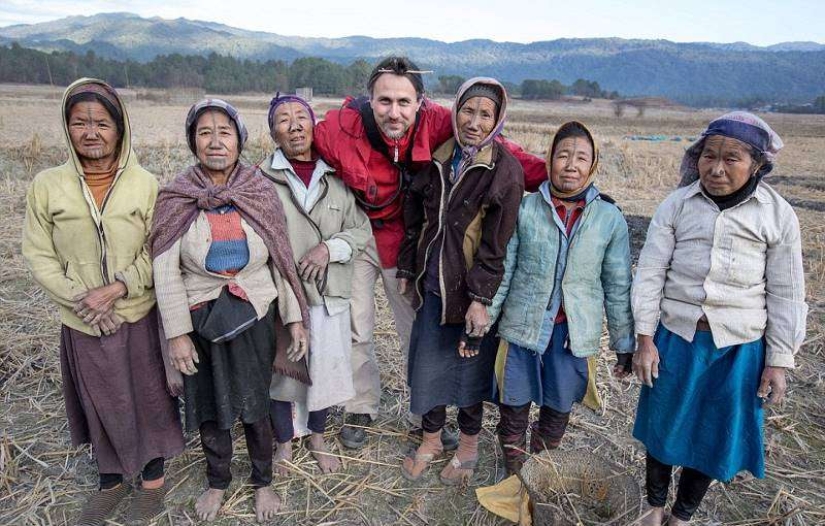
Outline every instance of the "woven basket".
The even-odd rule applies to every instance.
[[[530,496],[533,526],[563,526],[580,524],[589,525],[604,524],[615,525],[628,524],[638,517],[641,500],[639,483],[620,466],[591,452],[582,450],[567,451],[551,450],[532,457],[525,463],[519,475]]]

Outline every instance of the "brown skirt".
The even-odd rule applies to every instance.
[[[61,368],[63,380],[63,390],[72,443],[75,447],[90,442],[101,473],[115,473],[131,476],[140,471],[148,461],[158,457],[170,458],[182,453],[184,445],[177,403],[167,392],[165,375],[159,339],[156,313],[154,309],[136,323],[124,323],[114,335],[94,337],[63,325],[61,335]]]

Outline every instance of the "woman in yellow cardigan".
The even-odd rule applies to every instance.
[[[175,399],[167,393],[155,305],[151,262],[145,246],[151,223],[158,187],[155,177],[140,166],[131,147],[129,119],[122,102],[113,88],[96,79],[80,79],[67,88],[60,108],[68,147],[68,162],[38,173],[28,191],[22,252],[34,278],[58,306],[62,323],[60,353],[65,403],[73,446],[91,442],[100,477],[100,488],[85,504],[77,525],[101,525],[129,492],[123,477],[142,472],[141,489],[133,500],[128,519],[140,522],[162,512],[165,493],[163,460],[181,453],[184,443]]]

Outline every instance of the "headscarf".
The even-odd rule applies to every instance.
[[[298,95],[281,95],[279,91],[275,97],[271,100],[267,119],[270,131],[271,132],[273,128],[273,120],[276,109],[281,105],[285,103],[289,103],[293,102],[301,104],[307,111],[314,126],[316,122],[316,117],[311,107],[307,101]]]
[[[86,101],[97,101],[103,106],[115,122],[118,134],[118,142],[122,141],[125,130],[125,124],[123,108],[119,98],[114,89],[102,80],[94,79],[81,79],[72,86],[69,87],[64,95],[64,118],[67,123],[72,109],[76,104]]]
[[[583,131],[590,143],[593,151],[593,158],[588,177],[583,186],[579,189],[569,192],[564,192],[558,189],[550,182],[550,190],[552,195],[562,200],[575,201],[579,201],[592,185],[598,170],[599,160],[599,151],[591,132],[585,125],[577,121],[570,121],[561,125],[556,132],[546,157],[546,167],[548,174],[548,179],[552,168],[553,156],[557,147],[559,142],[565,138],[581,136],[579,130]]]
[[[506,120],[507,96],[506,91],[501,83],[497,79],[486,77],[475,77],[466,81],[457,91],[452,110],[452,124],[454,136],[461,153],[457,168],[454,172],[456,177],[461,174],[472,164],[475,157],[478,153],[492,143],[502,131]],[[459,111],[463,105],[469,98],[464,95],[472,89],[476,96],[485,96],[497,103],[497,122],[490,134],[476,146],[463,145],[458,132],[457,117]],[[487,95],[490,92],[498,92],[497,99]],[[477,84],[482,89],[474,88]]]
[[[723,115],[712,121],[697,141],[692,144],[686,151],[681,162],[680,171],[681,180],[679,186],[687,186],[699,179],[698,160],[704,148],[706,137],[718,135],[738,140],[752,147],[764,157],[764,162],[755,175],[760,179],[771,172],[778,152],[784,145],[781,139],[764,120],[748,112],[740,111],[735,111]]]
[[[193,154],[197,155],[195,140],[195,127],[200,116],[209,109],[218,109],[226,114],[235,126],[238,134],[239,142],[239,154],[243,149],[243,147],[248,138],[248,132],[236,108],[222,99],[205,99],[198,102],[191,107],[186,117],[185,126],[186,136],[188,145]]]

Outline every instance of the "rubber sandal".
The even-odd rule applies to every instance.
[[[120,503],[127,495],[129,491],[129,487],[126,483],[122,483],[112,489],[101,490],[90,496],[84,505],[76,526],[102,526],[108,518],[110,518]]]
[[[454,456],[448,464],[441,472],[439,477],[442,483],[449,486],[455,486],[467,481],[471,478],[478,463],[478,459],[474,459],[465,461],[460,461],[457,456]]]

